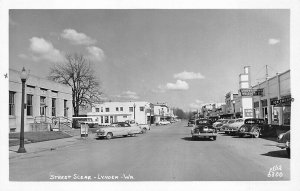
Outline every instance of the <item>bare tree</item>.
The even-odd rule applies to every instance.
[[[80,106],[84,106],[88,105],[92,106],[95,103],[101,101],[101,97],[102,93],[100,90],[100,84],[96,78],[88,60],[84,56],[80,54],[74,53],[76,54],[67,54],[65,63],[56,64],[51,68],[49,78],[54,81],[70,86],[72,89],[72,98],[73,98],[72,102],[75,116],[79,115]]]

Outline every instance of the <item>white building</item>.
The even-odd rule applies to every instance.
[[[174,118],[173,110],[168,107],[166,103],[156,103],[158,104],[153,104],[154,114],[154,123],[156,123],[163,120],[168,120],[172,118]]]
[[[149,123],[150,109],[150,103],[148,102],[143,101],[140,101],[136,102],[106,102],[98,104],[96,104],[92,107],[92,111],[87,113],[87,117],[91,117],[100,125],[109,125],[110,123],[117,122],[123,122],[127,120],[134,120],[138,123],[141,124],[145,124]]]
[[[26,103],[24,114],[24,131],[32,131],[34,122],[38,119],[38,121],[44,120],[48,130],[48,126],[51,122],[53,117],[58,117],[71,118],[73,114],[72,105],[72,91],[71,87],[58,83],[45,79],[30,74],[26,82],[25,97],[25,105]],[[20,77],[20,71],[10,69],[9,72],[9,126],[10,132],[19,132],[21,124],[21,109],[22,87],[22,83]]]

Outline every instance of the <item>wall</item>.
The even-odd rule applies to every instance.
[[[25,116],[24,121],[24,131],[30,131],[31,129],[30,124],[33,124],[35,116],[40,116],[40,97],[45,95],[46,99],[46,105],[48,106],[46,110],[46,116],[52,117],[51,112],[52,104],[51,99],[56,97],[56,116],[64,116],[64,100],[67,100],[67,108],[68,106],[67,115],[68,117],[72,117],[73,112],[72,105],[72,92],[71,87],[58,83],[45,79],[30,74],[26,82],[25,96],[24,100],[26,104],[26,94],[33,94],[33,104],[32,102],[33,108],[33,112],[32,116],[27,116],[27,112],[26,107],[24,112]],[[15,110],[14,115],[9,116],[9,125],[10,131],[14,129],[18,132],[20,131],[21,115],[21,106],[22,86],[19,74],[17,70],[9,69],[9,91],[15,92]],[[40,89],[48,89],[45,91]]]

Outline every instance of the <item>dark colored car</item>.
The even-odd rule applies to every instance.
[[[194,125],[195,123],[195,119],[191,119],[188,121],[188,125],[189,127]]]
[[[285,132],[287,133],[283,133],[278,136],[278,142],[277,147],[281,148],[282,149],[286,149],[288,155],[290,156],[290,131]]]
[[[245,120],[244,125],[241,126],[238,130],[237,134],[241,137],[246,136],[244,135],[249,135],[252,137],[257,138],[261,136],[266,136],[269,134],[274,133],[271,128],[266,122],[264,119],[253,118],[249,118]]]
[[[195,128],[191,130],[192,137],[193,141],[195,138],[213,138],[213,140],[216,140],[217,136],[217,129],[212,126],[213,122],[211,120],[207,119],[199,119],[195,121],[197,122],[196,123]]]

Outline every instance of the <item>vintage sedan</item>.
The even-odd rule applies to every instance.
[[[222,126],[222,128],[225,133],[225,134],[229,134],[230,133],[229,126],[231,124],[235,123],[236,121],[236,119],[230,119],[227,123]]]
[[[190,119],[188,122],[188,127],[194,126],[195,122],[195,119]]]
[[[147,124],[139,124],[136,122],[134,121],[136,120],[126,120],[125,122],[130,124],[132,126],[136,126],[140,128],[142,130],[141,133],[145,133],[150,130],[150,126]]]
[[[228,124],[228,125],[225,130],[226,131],[229,133],[227,134],[236,135],[236,132],[237,134],[239,128],[243,125],[244,125],[245,119],[243,118],[237,118],[239,119],[234,119],[236,120],[232,123]]]
[[[239,129],[237,133],[240,137],[242,137],[246,135],[250,135],[252,137],[257,138],[264,134],[264,132],[272,132],[268,129],[270,129],[270,126],[266,123],[264,119],[252,118],[247,118],[249,119],[245,119],[244,125],[242,125]]]
[[[164,120],[157,122],[156,125],[166,125],[170,124],[170,121]]]
[[[221,122],[221,123],[216,124],[215,128],[219,131],[224,131],[223,126],[224,125],[228,123],[229,119],[223,119]]]
[[[112,123],[110,126],[104,127],[99,128],[96,132],[97,134],[95,135],[99,138],[103,138],[110,139],[114,137],[121,136],[134,136],[137,134],[141,133],[142,129],[138,126],[132,126],[128,123],[124,122],[115,122],[117,123]]]
[[[286,149],[288,156],[290,156],[290,131],[285,132],[287,133],[281,133],[278,137],[278,142],[277,147],[278,147],[282,149]]]
[[[195,140],[197,138],[213,138],[211,139],[216,140],[217,138],[217,130],[212,125],[212,121],[208,119],[198,119],[197,121],[196,119],[196,124],[194,128],[191,131],[192,139]]]

